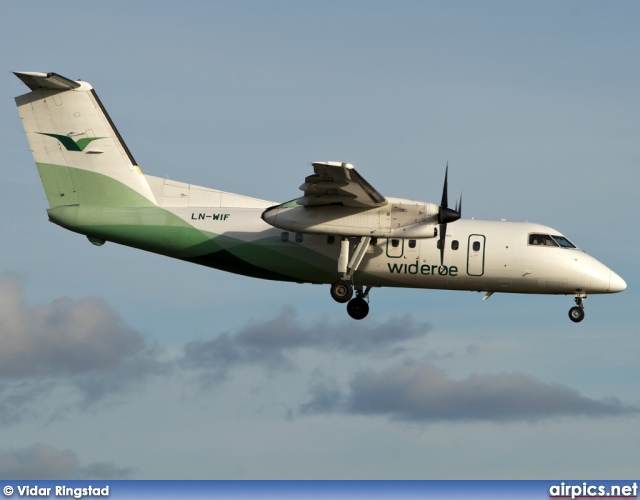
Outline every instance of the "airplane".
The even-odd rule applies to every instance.
[[[583,301],[590,294],[619,293],[627,288],[624,279],[579,248],[560,232],[548,226],[526,222],[491,221],[461,219],[462,196],[453,209],[448,206],[448,164],[440,204],[385,196],[372,186],[348,162],[312,162],[313,171],[300,186],[303,195],[282,204],[143,174],[92,86],[83,80],[74,81],[55,73],[14,72],[31,91],[15,98],[24,129],[47,197],[49,221],[84,236],[97,247],[108,241],[245,276],[270,280],[330,285],[330,293],[335,302],[347,304],[347,313],[358,321],[368,315],[370,290],[380,287],[401,287],[484,292],[483,301],[496,293],[572,295],[576,304],[569,311],[570,320],[577,323],[585,318]]]

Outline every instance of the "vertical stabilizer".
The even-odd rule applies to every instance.
[[[16,98],[19,113],[51,208],[70,205],[83,205],[113,207],[135,207],[155,205],[155,199],[145,178],[91,85],[85,82],[73,81],[54,73],[15,72],[17,76],[31,89],[29,93]]]

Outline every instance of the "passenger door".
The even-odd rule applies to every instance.
[[[484,235],[474,234],[468,237],[467,274],[470,276],[482,276],[484,273],[484,267],[485,249],[486,239]]]
[[[404,250],[404,240],[399,238],[395,238],[391,239],[387,239],[386,250],[386,256],[390,258],[399,258],[403,256]]]

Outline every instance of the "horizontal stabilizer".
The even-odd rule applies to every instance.
[[[80,83],[69,79],[55,73],[23,72],[14,72],[15,75],[32,90],[45,89],[58,90],[62,91],[67,90],[71,90],[79,87]]]

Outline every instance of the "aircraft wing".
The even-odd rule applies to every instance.
[[[339,205],[348,207],[367,208],[379,207],[388,204],[387,200],[360,175],[351,164],[336,162],[313,162],[313,167],[315,173],[305,178],[305,182],[299,187],[305,194],[297,200],[297,204],[307,207],[333,205]]]

